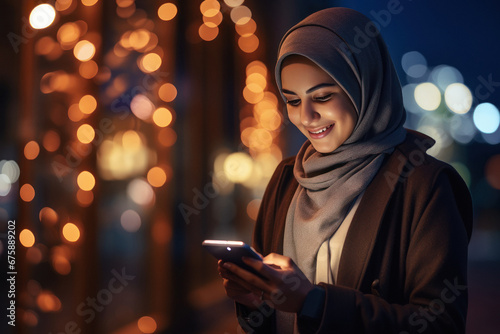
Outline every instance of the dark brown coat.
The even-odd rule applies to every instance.
[[[416,132],[408,131],[407,137],[386,160],[378,173],[366,190],[353,219],[347,235],[341,257],[336,285],[320,284],[327,290],[323,316],[317,333],[464,333],[467,308],[467,249],[472,230],[472,208],[470,194],[461,177],[447,164],[424,153],[432,144],[432,139]],[[294,157],[283,161],[276,170],[265,193],[255,228],[253,246],[264,255],[274,252],[282,254],[285,222],[288,207],[298,185],[293,175]],[[252,323],[257,333],[274,333],[274,315],[266,314]],[[247,330],[253,326],[243,325]]]

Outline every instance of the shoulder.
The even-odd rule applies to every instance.
[[[412,207],[416,211],[423,210],[438,197],[442,201],[441,205],[456,208],[460,213],[464,221],[469,225],[472,220],[472,201],[469,190],[463,179],[455,169],[447,163],[428,155],[426,152],[434,143],[434,139],[415,131],[408,130],[408,134],[406,139],[402,144],[398,145],[387,161],[388,168],[382,168],[385,177],[392,175],[391,181],[394,182],[392,190],[403,196],[408,205]],[[469,233],[470,236],[470,226],[468,226]]]
[[[410,183],[415,183],[429,187],[430,186],[437,183],[440,179],[448,179],[454,183],[459,183],[466,187],[464,181],[452,166],[445,162],[437,159],[426,153],[427,150],[434,145],[435,141],[430,137],[416,131],[411,130],[407,130],[407,136],[404,142],[397,146],[389,159],[396,159],[400,163],[396,165],[398,169],[393,172],[397,172],[401,178]]]

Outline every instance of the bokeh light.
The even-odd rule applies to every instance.
[[[173,117],[172,112],[168,109],[164,107],[159,107],[161,108],[156,109],[153,115],[153,120],[156,125],[160,127],[166,127],[172,123]]]
[[[500,114],[498,109],[493,104],[485,102],[487,103],[482,103],[476,106],[473,115],[473,119],[474,123],[478,130],[484,133],[489,134],[494,133],[498,128],[500,124]]]
[[[43,29],[49,27],[53,23],[55,19],[56,13],[55,9],[49,4],[41,4],[35,7],[34,7],[30,14],[29,19],[30,24],[32,28],[37,29]]]
[[[97,63],[93,60],[89,60],[89,61],[81,63],[79,67],[79,73],[82,77],[86,79],[90,79],[94,78],[97,74],[99,69]]]
[[[444,96],[446,104],[450,110],[458,114],[463,114],[467,113],[470,109],[472,105],[473,99],[472,94],[468,87],[461,83],[455,83],[450,85],[446,88]]]
[[[159,142],[162,146],[166,147],[170,147],[174,145],[177,139],[177,135],[175,131],[173,129],[169,128],[162,128],[159,132],[157,136]]]
[[[85,6],[92,6],[96,4],[99,0],[81,0],[82,4]]]
[[[0,174],[0,196],[7,196],[9,193],[12,187],[12,185],[8,176],[4,174]]]
[[[202,15],[208,17],[212,17],[216,15],[220,12],[220,3],[216,0],[204,0],[200,5],[200,11]]]
[[[128,184],[127,189],[127,194],[131,200],[137,204],[144,206],[147,206],[152,204],[154,200],[154,192],[152,186],[148,182],[140,178],[138,178],[133,180]]]
[[[32,185],[27,183],[20,187],[20,196],[22,200],[26,202],[30,202],[34,199],[35,195],[35,191]]]
[[[243,4],[244,0],[224,0],[224,2],[227,6],[232,7],[237,7]]]
[[[161,20],[166,21],[172,20],[176,15],[178,10],[174,3],[164,3],[159,7],[158,12],[158,16]]]
[[[224,159],[223,169],[227,179],[235,183],[240,183],[244,182],[248,180],[252,174],[253,165],[253,161],[251,157],[247,154],[242,152],[235,152],[237,153],[232,153],[226,157],[225,161]]]
[[[246,209],[247,213],[247,214],[250,218],[251,219],[255,221],[257,218],[261,202],[261,199],[252,199],[248,204]]]
[[[157,328],[157,324],[155,320],[151,317],[147,316],[143,316],[138,320],[137,325],[139,329],[142,333],[146,333],[150,334],[155,332]]]
[[[415,51],[411,51],[404,54],[402,58],[401,64],[403,69],[407,75],[413,78],[419,78],[423,76],[427,71],[427,62],[424,56],[419,52]]]
[[[159,87],[158,94],[159,98],[162,100],[166,102],[170,102],[172,101],[176,98],[177,94],[177,90],[176,88],[173,84],[169,83],[165,83]]]
[[[432,82],[438,86],[440,90],[444,91],[450,85],[454,83],[463,83],[463,77],[461,73],[455,68],[447,65],[440,65],[435,67],[432,71],[430,75],[431,82]]]
[[[33,246],[35,242],[35,237],[33,233],[28,229],[23,229],[19,234],[19,239],[21,243],[23,246],[28,248]]]
[[[441,94],[438,88],[433,84],[429,82],[425,82],[420,84],[416,86],[414,94],[415,100],[419,106],[423,109],[428,111],[432,111],[438,108],[441,102]]]
[[[54,152],[59,148],[61,141],[59,134],[56,131],[52,130],[48,130],[43,137],[43,147],[49,152]]]
[[[87,191],[80,189],[77,190],[76,196],[78,203],[81,207],[87,207],[91,205],[94,199],[94,196],[92,191]]]
[[[30,160],[34,160],[38,156],[40,152],[40,148],[37,142],[35,141],[30,141],[25,145],[24,150],[24,154],[26,159]]]
[[[146,73],[150,73],[155,71],[159,69],[162,63],[161,57],[158,54],[154,53],[150,53],[145,55],[140,59],[141,70]]]
[[[219,10],[216,15],[209,17],[207,16],[203,16],[203,22],[209,27],[216,27],[220,25],[223,19],[223,16],[221,12]]]
[[[89,191],[93,189],[95,185],[95,178],[91,172],[87,171],[83,171],[78,175],[77,179],[77,183],[80,188],[81,189],[85,191]]]
[[[490,186],[494,188],[495,189],[500,190],[500,153],[489,158],[486,163],[485,168],[485,172],[486,178]]]
[[[243,52],[247,53],[251,53],[257,50],[257,49],[259,45],[259,40],[257,36],[253,34],[249,35],[240,36],[238,40],[238,45]]]
[[[4,175],[5,176],[9,179],[9,183],[16,183],[20,175],[20,169],[18,164],[13,160],[3,160],[1,161],[0,162],[0,175]]]
[[[97,106],[97,101],[94,96],[90,95],[84,95],[79,101],[78,106],[81,112],[85,114],[90,114],[94,112],[96,110]]]
[[[133,114],[138,118],[142,120],[150,120],[153,113],[155,109],[154,105],[148,97],[142,94],[135,95],[130,104],[130,108]]]
[[[88,124],[83,124],[78,128],[77,133],[77,137],[80,142],[86,144],[90,143],[94,140],[95,136],[95,131],[93,127]]]
[[[147,175],[147,179],[150,184],[154,187],[160,187],[164,185],[167,179],[167,176],[164,170],[160,167],[153,167],[148,171]]]
[[[39,220],[44,224],[50,226],[52,226],[56,224],[59,218],[57,212],[53,209],[49,207],[45,207],[40,210],[39,215]]]
[[[249,36],[255,33],[257,27],[256,22],[252,19],[250,19],[247,23],[239,25],[235,25],[235,29],[237,33],[241,36]]]
[[[219,29],[217,26],[213,27],[210,26],[205,23],[203,23],[199,28],[198,32],[201,39],[205,41],[211,41],[215,39],[218,35],[219,31]]]
[[[37,305],[43,313],[44,312],[56,312],[60,310],[61,308],[61,302],[58,297],[53,294],[52,292],[48,291],[43,291],[37,296],[36,301]]]
[[[64,225],[62,229],[62,233],[65,239],[70,242],[77,242],[80,237],[80,229],[74,224],[70,222],[69,222]]]
[[[79,60],[83,62],[87,61],[91,59],[92,59],[95,54],[96,50],[94,44],[87,40],[80,40],[75,46],[73,52],[75,57]]]
[[[123,229],[127,231],[132,233],[136,232],[140,229],[141,225],[141,220],[140,216],[136,211],[132,210],[127,210],[122,213],[122,214],[120,218],[120,222]]]
[[[249,22],[249,21],[252,17],[252,13],[250,9],[248,7],[240,5],[231,9],[230,15],[231,19],[235,24],[239,25],[243,25]]]

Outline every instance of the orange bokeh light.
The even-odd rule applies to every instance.
[[[59,135],[56,131],[52,130],[48,130],[45,134],[43,138],[43,145],[45,149],[49,152],[54,152],[59,148],[61,140]]]
[[[30,202],[34,199],[35,195],[35,191],[32,185],[28,184],[24,184],[20,189],[20,196],[22,200],[26,202]]]
[[[217,26],[213,27],[209,27],[208,25],[204,23],[205,24],[200,25],[198,32],[200,37],[204,40],[207,41],[211,41],[215,39],[218,35],[219,31],[219,29]]]
[[[161,20],[166,21],[172,20],[177,14],[177,7],[172,3],[164,3],[159,7],[158,12],[158,16]]]
[[[167,179],[166,173],[165,172],[162,168],[158,167],[153,167],[148,171],[147,175],[147,179],[150,184],[154,187],[160,187],[164,185]]]
[[[35,237],[33,233],[28,229],[25,229],[21,231],[19,235],[19,239],[21,243],[23,246],[28,248],[33,246],[35,242]]]
[[[98,1],[99,0],[81,0],[82,4],[85,6],[91,6],[95,5]]]
[[[238,44],[241,50],[246,53],[251,53],[257,50],[257,49],[259,45],[259,40],[257,36],[253,34],[252,35],[244,36],[240,36],[238,40]]]
[[[82,77],[86,79],[90,79],[96,76],[98,72],[98,66],[96,62],[92,60],[89,60],[89,61],[81,63],[79,67],[79,73]]]
[[[78,128],[77,133],[77,137],[80,142],[86,144],[90,143],[94,140],[95,136],[95,131],[93,127],[88,124],[83,124]]]
[[[68,109],[68,117],[71,121],[75,122],[79,122],[80,120],[84,118],[85,114],[82,113],[80,109],[79,104],[72,104]]]
[[[164,107],[159,107],[161,108],[156,109],[154,113],[153,114],[153,120],[156,125],[160,127],[166,127],[172,123],[173,117],[172,112],[168,109]]]
[[[200,5],[200,11],[202,15],[208,17],[212,17],[216,15],[220,12],[220,3],[216,0],[204,0]]]
[[[257,218],[261,202],[261,199],[254,199],[248,203],[246,210],[248,215],[251,219],[255,221]]]
[[[39,154],[40,153],[40,149],[39,144],[35,141],[31,141],[27,143],[24,148],[24,154],[27,160],[34,160]]]
[[[167,127],[160,130],[158,134],[158,140],[161,145],[165,147],[170,147],[174,145],[177,139],[177,135],[175,131],[172,129]]]
[[[85,191],[89,191],[93,189],[95,185],[95,178],[92,173],[91,173],[87,171],[83,171],[78,175],[77,179],[77,183],[80,188],[81,189]]]
[[[486,178],[491,187],[496,188],[494,189],[500,190],[500,155],[495,155],[491,157],[490,157],[486,163],[485,170],[485,172]]]
[[[170,102],[172,101],[176,98],[177,94],[177,90],[176,88],[173,84],[169,83],[165,83],[159,87],[158,94],[159,98],[162,100],[166,102]]]
[[[80,237],[80,231],[78,227],[74,224],[69,222],[65,224],[62,230],[62,233],[65,239],[71,242],[76,242]]]
[[[90,114],[94,112],[96,110],[97,106],[97,100],[91,95],[84,95],[80,100],[78,105],[82,113],[86,114]]]
[[[155,332],[157,328],[157,324],[155,320],[151,317],[147,316],[143,316],[138,320],[137,325],[139,329],[142,333],[147,333],[147,334]]]
[[[203,16],[203,21],[207,26],[212,28],[220,25],[223,19],[223,16],[221,12],[219,10],[216,15],[210,17],[206,16]]]
[[[40,210],[39,214],[39,218],[40,222],[41,222],[48,225],[54,225],[56,224],[58,220],[58,216],[57,212],[53,209],[49,207],[45,207]]]
[[[85,191],[81,189],[78,189],[77,194],[76,193],[77,200],[80,206],[85,207],[87,207],[91,205],[94,199],[94,196],[92,191]]]
[[[246,75],[248,76],[252,74],[253,73],[259,73],[263,76],[266,77],[267,75],[267,69],[266,65],[263,62],[256,60],[248,64],[246,68]]]
[[[150,53],[143,56],[140,61],[140,67],[142,71],[146,73],[150,73],[155,71],[159,69],[162,63],[161,56],[155,53]]]
[[[235,27],[236,32],[239,34],[239,35],[244,37],[249,36],[255,33],[257,27],[256,23],[253,19],[249,19],[247,23],[239,25],[240,24],[236,24]]]

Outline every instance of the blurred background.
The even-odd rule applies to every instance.
[[[364,1],[150,0],[5,0],[1,1],[0,76],[0,246],[1,310],[10,306],[12,287],[7,279],[15,271],[16,327],[7,324],[12,319],[4,316],[0,323],[1,333],[238,333],[232,302],[225,297],[214,259],[201,250],[202,239],[235,239],[249,242],[264,189],[279,160],[296,153],[305,138],[286,119],[272,73],[279,40],[287,29],[312,12],[332,6],[356,8],[376,22],[387,43],[401,80],[408,117],[406,126],[431,135],[438,143],[429,153],[452,164],[467,182],[475,204],[475,228],[470,245],[468,333],[498,333],[500,297],[500,132],[499,4],[494,1],[460,1],[402,0]],[[9,230],[14,231],[17,245],[14,264],[8,256]]]

